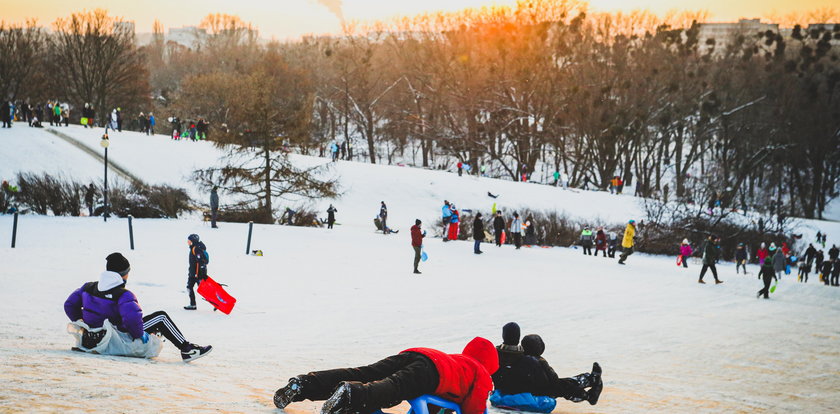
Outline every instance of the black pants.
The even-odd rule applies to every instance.
[[[328,224],[327,228],[330,229],[332,229],[335,221],[331,219],[329,221],[328,219]]]
[[[840,279],[840,272],[833,272],[831,275],[831,285],[836,286],[838,286],[838,282]]]
[[[152,334],[161,334],[178,348],[182,350],[188,343],[181,332],[165,311],[158,311],[143,317],[143,328],[145,332]]]
[[[626,260],[629,255],[633,255],[634,250],[633,246],[628,248],[623,248],[623,250],[620,256],[619,261],[621,263],[622,263]]]
[[[607,253],[605,249],[600,249],[596,248],[594,255],[596,256],[598,255],[598,251],[601,251],[603,253],[603,257],[607,258]]]
[[[703,264],[699,278],[700,281],[702,281],[707,269],[710,269],[714,277],[715,281],[716,281],[720,280],[718,278],[715,264],[707,265],[708,264]]]
[[[496,245],[500,247],[502,245],[501,240],[502,235],[504,230],[495,230],[495,241]]]
[[[412,246],[414,250],[415,255],[414,256],[414,270],[416,271],[418,270],[418,266],[421,260],[421,247],[419,246]]]
[[[198,278],[193,275],[188,275],[188,279],[186,287],[188,291],[191,306],[196,306],[196,301],[194,287],[198,282]]]
[[[512,233],[514,241],[514,243],[517,249],[519,249],[520,248],[522,244],[521,233],[517,232],[513,233]]]
[[[764,288],[758,291],[758,296],[762,296],[766,299],[770,298],[769,297],[769,291],[771,283],[771,282],[773,278],[772,276],[764,275],[763,278]]]
[[[419,353],[407,352],[385,358],[371,365],[355,368],[345,368],[314,372],[302,376],[302,398],[315,401],[328,399],[342,381],[354,381],[362,383],[352,390],[350,406],[354,409],[364,413],[370,413],[379,409],[394,406],[405,400],[413,399],[425,394],[433,394],[438,385],[439,379],[438,372],[430,359]]]
[[[588,399],[588,392],[584,389],[595,385],[598,378],[590,373],[584,373],[570,378],[557,378],[552,388],[552,392],[548,395],[553,398],[564,398],[570,401],[577,403]]]
[[[591,246],[583,245],[583,254],[586,255],[592,255],[592,248]]]
[[[682,260],[681,261],[682,265],[684,268],[688,268],[688,267],[687,263],[690,257],[682,256]]]
[[[616,247],[614,246],[610,246],[608,249],[608,257],[613,258],[615,257]]]
[[[745,265],[746,261],[747,260],[744,260],[736,262],[736,274],[740,273],[739,272],[739,268],[742,269],[743,269],[744,274],[747,274]]]
[[[217,228],[217,224],[216,223],[218,216],[218,209],[212,209],[211,212],[211,227],[213,228]]]
[[[5,128],[11,128],[11,122],[7,120],[3,120],[2,123],[2,127]]]

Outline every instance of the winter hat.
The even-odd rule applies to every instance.
[[[418,226],[421,224],[421,220],[420,219],[416,219],[415,221],[415,225],[419,225]]]
[[[689,242],[687,238],[685,239],[683,239],[682,244],[689,244]]]
[[[631,224],[635,224],[635,220],[634,219],[630,219],[632,220],[629,220],[630,225]]]
[[[543,341],[539,335],[534,334],[530,334],[522,338],[522,346],[525,354],[532,356],[538,356],[542,355],[545,349],[545,345]]]
[[[775,251],[777,248],[775,244],[776,243],[771,243],[770,247],[769,248],[770,251]]]
[[[507,345],[513,345],[515,346],[519,344],[520,336],[521,334],[519,325],[515,322],[510,322],[503,326],[503,343]]]
[[[200,240],[199,235],[195,234],[191,234],[188,236],[188,240],[195,244],[196,242],[197,244]]]
[[[121,253],[115,252],[106,257],[106,270],[118,273],[120,276],[124,276],[128,274],[130,270],[130,265],[128,261]]]

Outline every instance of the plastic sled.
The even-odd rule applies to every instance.
[[[230,314],[236,303],[236,299],[226,292],[222,286],[211,278],[208,277],[200,283],[197,290],[198,294],[214,306],[218,310],[226,314]]]
[[[504,231],[502,231],[500,238],[500,244],[505,244],[506,242],[506,232]]]
[[[683,257],[682,255],[678,255],[676,260],[676,264],[677,266],[681,266],[683,261]]]
[[[542,413],[549,413],[553,411],[556,406],[556,399],[546,396],[536,396],[530,393],[510,394],[503,394],[497,390],[490,395],[489,400],[492,406],[499,408],[517,411],[522,411]]]
[[[428,260],[428,256],[424,249],[422,252],[421,250],[421,260],[424,262]]]
[[[430,412],[429,407],[430,405],[441,409],[453,411],[456,414],[461,414],[461,409],[459,405],[455,403],[433,395],[422,395],[422,396],[409,400],[410,408],[407,414],[437,414],[437,410],[433,412]],[[386,414],[381,410],[373,414]],[[487,410],[485,409],[483,414],[487,414]]]
[[[774,293],[776,289],[778,284],[778,280],[777,279],[772,287],[771,286],[769,292],[772,293]]]

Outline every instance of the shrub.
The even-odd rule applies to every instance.
[[[176,218],[180,213],[190,210],[191,201],[185,190],[167,186],[125,185],[118,184],[109,189],[109,211],[116,216],[123,217],[130,215],[137,218]]]
[[[64,177],[54,177],[44,173],[40,174],[30,173],[17,173],[17,180],[20,191],[15,194],[15,200],[19,205],[28,207],[37,214],[46,215],[51,213],[57,216],[67,215],[79,216],[82,205],[81,200],[83,192],[82,185]]]

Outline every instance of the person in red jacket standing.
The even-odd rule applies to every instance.
[[[461,354],[448,354],[431,348],[411,348],[367,366],[356,368],[346,368],[315,372],[291,378],[286,386],[277,390],[274,396],[275,405],[282,409],[292,402],[311,400],[325,400],[321,414],[368,414],[426,394],[432,394],[460,405],[462,414],[483,414],[486,408],[486,401],[493,385],[490,375],[498,369],[498,355],[492,343],[484,338],[476,337],[466,345]]]
[[[421,231],[420,227],[422,222],[418,219],[415,220],[415,225],[410,228],[411,237],[412,241],[411,243],[415,254],[414,257],[414,274],[421,274],[418,268],[419,263],[421,258],[423,239],[425,236],[425,231]]]

